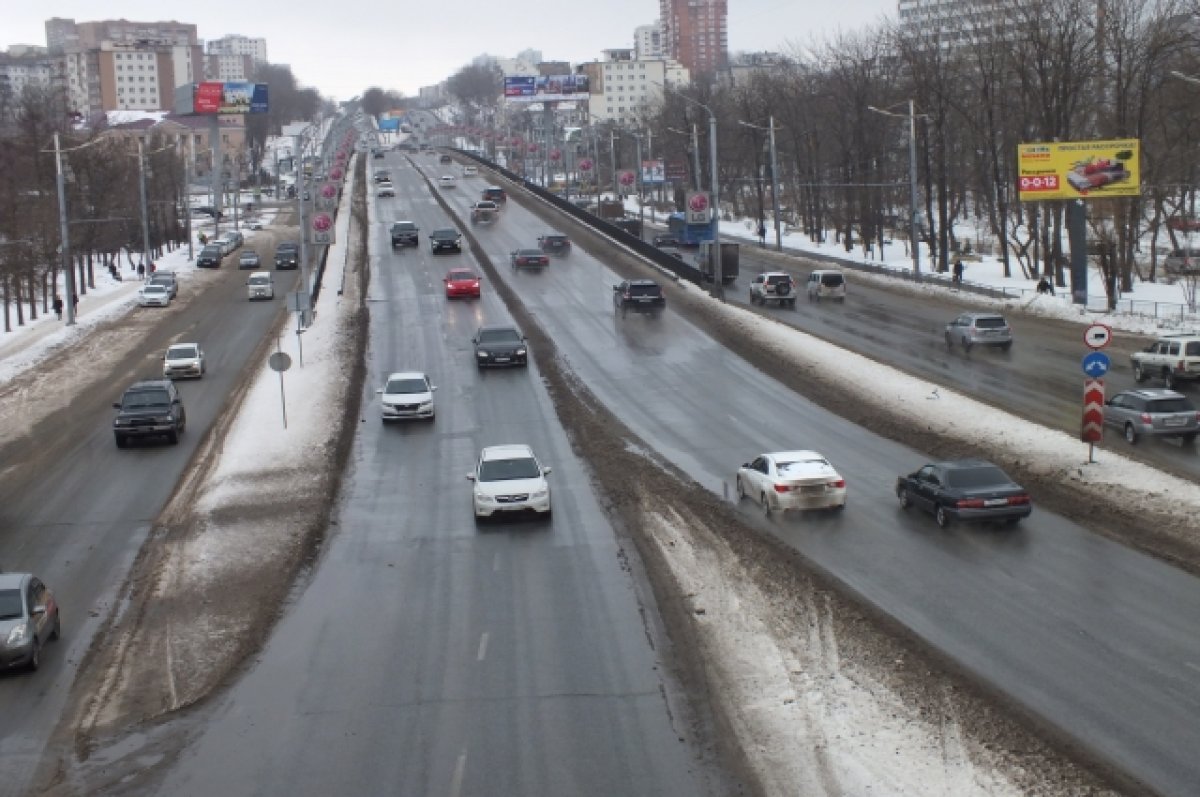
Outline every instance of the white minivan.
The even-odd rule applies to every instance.
[[[846,281],[841,271],[828,269],[812,271],[806,284],[807,295],[809,300],[833,299],[839,301],[844,301],[846,296]]]
[[[273,299],[274,295],[273,275],[269,272],[261,271],[250,274],[247,281],[248,291],[248,296],[250,300],[266,299],[267,300]]]

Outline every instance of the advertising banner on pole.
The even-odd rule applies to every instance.
[[[665,181],[665,166],[664,161],[660,159],[654,160],[643,160],[641,168],[642,170],[642,185],[662,185]]]
[[[686,197],[686,223],[691,224],[706,224],[710,221],[711,215],[709,197],[707,193],[696,191],[689,191]]]
[[[1075,142],[1049,142],[1018,145],[1018,188],[1020,201],[1140,196],[1140,143],[1138,139],[1121,139]]]
[[[504,77],[504,95],[507,101],[524,102],[543,102],[565,100],[579,100],[589,93],[588,75],[576,74],[574,75],[528,76]]]

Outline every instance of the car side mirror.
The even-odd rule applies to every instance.
[[[115,409],[121,409],[122,405],[118,402],[114,402],[111,406]]]
[[[542,468],[542,472],[545,476],[546,475],[550,474],[552,471],[552,467],[544,467]]]
[[[40,615],[46,613],[46,606],[38,604],[34,606],[31,610],[31,615]]]
[[[383,388],[382,388],[375,390],[376,394],[381,394],[384,392]]]
[[[612,287],[613,291],[620,291],[620,286],[618,285],[613,285]]]
[[[431,386],[431,392],[434,391],[438,390],[437,386]]]
[[[751,464],[749,463],[744,463],[740,466],[743,468],[751,468]]]
[[[468,480],[475,481],[476,477],[474,473],[470,473],[466,474],[466,477]]]

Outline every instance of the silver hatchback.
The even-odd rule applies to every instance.
[[[1013,341],[1012,329],[1003,316],[997,314],[975,312],[962,314],[946,325],[945,332],[945,340],[948,348],[958,344],[967,352],[975,345],[998,347],[1006,351],[1011,348]]]
[[[1193,442],[1200,431],[1200,413],[1186,396],[1170,389],[1135,389],[1118,393],[1108,400],[1104,408],[1104,425],[1120,429],[1128,442],[1134,445],[1141,436],[1177,436],[1187,443]]]

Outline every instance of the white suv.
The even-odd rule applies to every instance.
[[[783,272],[765,272],[757,274],[751,283],[749,291],[751,304],[764,304],[773,301],[780,306],[795,307],[797,290],[794,279],[790,274]]]
[[[1131,355],[1133,375],[1136,382],[1141,383],[1152,377],[1160,377],[1167,388],[1175,388],[1181,381],[1200,380],[1200,334],[1193,333],[1161,336],[1144,350]]]
[[[547,519],[551,512],[551,499],[550,488],[545,476],[551,472],[551,468],[541,466],[529,446],[517,444],[483,448],[475,470],[466,476],[474,482],[473,499],[474,514],[476,521],[499,514],[532,512]]]

